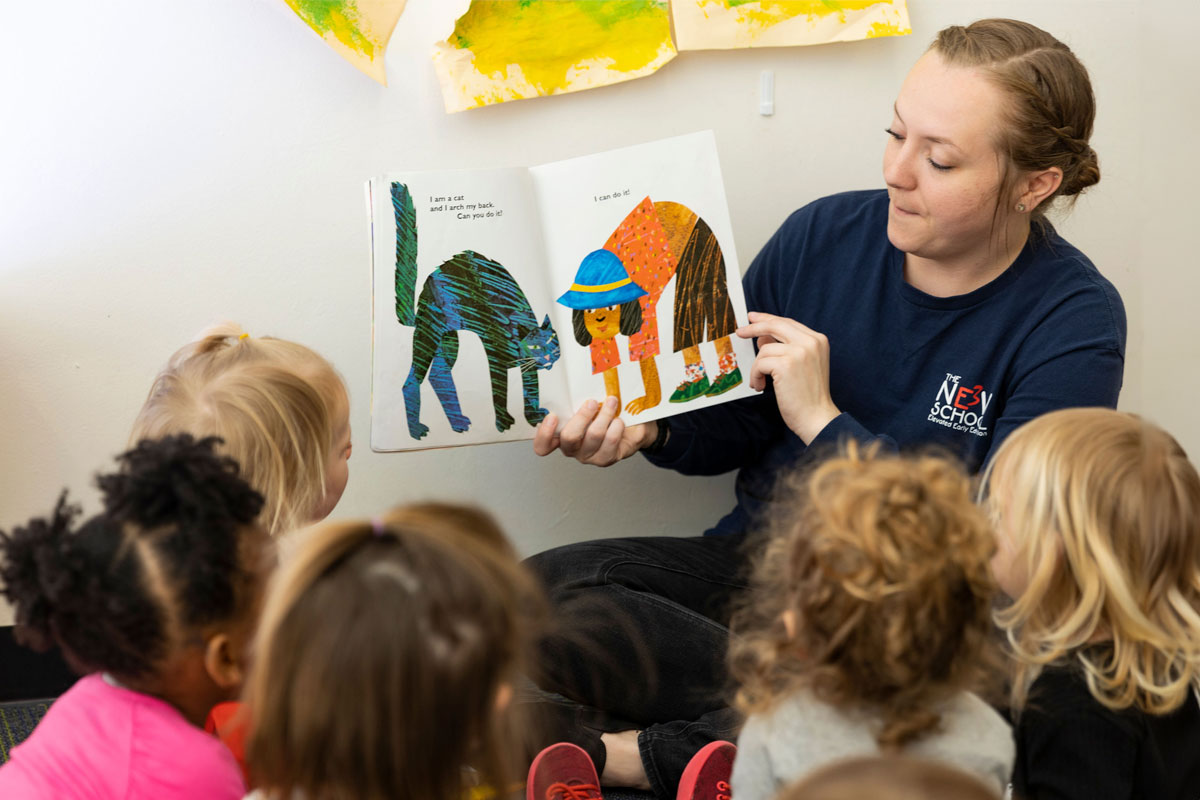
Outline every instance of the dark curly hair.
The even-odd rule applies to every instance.
[[[215,453],[216,436],[198,440],[186,434],[145,441],[118,457],[119,471],[96,478],[103,497],[103,511],[75,527],[80,512],[63,491],[51,514],[0,534],[0,592],[14,607],[21,641],[39,650],[57,644],[73,667],[82,672],[105,671],[131,679],[153,673],[179,633],[236,617],[246,601],[254,574],[244,566],[243,534],[252,529],[264,499],[239,477],[237,463]]]

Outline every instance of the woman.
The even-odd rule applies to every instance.
[[[531,559],[558,604],[605,598],[631,616],[664,690],[644,699],[629,691],[645,678],[577,657],[564,642],[545,643],[546,687],[598,704],[637,725],[632,731],[580,738],[598,761],[603,782],[648,787],[666,798],[691,754],[713,738],[728,738],[736,720],[720,703],[729,596],[745,585],[739,546],[757,518],[771,513],[771,489],[778,473],[813,451],[834,448],[842,439],[883,440],[891,446],[941,445],[977,469],[1011,430],[1046,411],[1069,406],[1115,406],[1121,383],[1126,328],[1121,298],[1084,255],[1060,237],[1043,217],[1053,200],[1076,195],[1100,179],[1096,154],[1089,146],[1095,103],[1086,71],[1066,46],[1032,24],[995,19],[945,29],[909,73],[895,102],[884,155],[885,191],[850,192],[821,199],[794,213],[759,253],[743,280],[751,321],[737,331],[759,345],[749,380],[763,395],[647,425],[623,427],[611,398],[601,407],[590,401],[558,431],[553,415],[541,424],[533,447],[543,456],[557,449],[581,462],[605,466],[642,451],[653,463],[689,474],[715,474],[738,468],[736,507],[702,537],[611,540],[560,547]],[[605,627],[594,635],[601,647],[631,652],[635,646]]]

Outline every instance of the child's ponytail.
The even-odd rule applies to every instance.
[[[46,650],[54,641],[54,613],[64,600],[76,594],[77,575],[72,574],[68,540],[73,522],[79,513],[78,507],[68,504],[65,490],[61,495],[50,517],[32,519],[25,527],[17,527],[10,533],[0,532],[0,580],[5,598],[15,607],[20,636],[24,643],[38,650]]]
[[[129,589],[143,582],[140,564],[121,548],[120,528],[101,516],[91,519],[76,530],[71,529],[80,509],[68,503],[65,490],[49,518],[37,518],[7,534],[0,532],[0,578],[5,596],[14,607],[20,640],[40,651],[59,644],[70,664],[81,673],[101,668],[129,676],[138,676],[162,653],[165,643],[160,615],[145,593]]]

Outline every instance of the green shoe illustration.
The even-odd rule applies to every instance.
[[[710,383],[706,374],[693,381],[681,383],[671,396],[668,402],[675,403],[686,402],[706,394],[710,388]]]
[[[724,393],[736,387],[742,382],[743,378],[739,368],[735,367],[732,371],[718,375],[715,381],[714,380],[706,393],[709,396],[716,396]]]

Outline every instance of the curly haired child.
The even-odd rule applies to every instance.
[[[246,757],[262,798],[413,800],[462,797],[472,774],[490,787],[509,786],[525,744],[517,711],[512,704],[513,687],[526,662],[526,648],[542,614],[540,596],[491,517],[467,507],[427,504],[404,507],[379,520],[323,524],[306,538],[273,585],[265,606],[246,698],[251,717]]]
[[[1014,754],[1009,724],[969,689],[985,683],[993,583],[988,564],[996,547],[986,517],[972,501],[971,482],[958,465],[935,456],[903,457],[861,451],[852,444],[846,454],[784,480],[780,496],[791,498],[793,513],[775,523],[756,565],[746,603],[735,615],[730,653],[731,674],[739,685],[735,703],[748,717],[740,737],[732,777],[733,796],[741,800],[768,800],[782,787],[829,761],[852,756],[900,752],[950,763],[977,775],[998,789],[1007,782]]]
[[[154,382],[133,426],[131,442],[177,433],[221,437],[221,450],[238,461],[244,478],[264,496],[263,525],[274,537],[326,517],[338,502],[346,486],[351,445],[348,396],[343,380],[326,359],[304,345],[270,337],[252,337],[234,323],[221,323],[201,333],[197,339],[176,351]]]
[[[1014,795],[1025,800],[1131,800],[1192,800],[1200,796],[1200,707],[1195,696],[1200,683],[1200,477],[1177,442],[1167,432],[1135,416],[1106,409],[1073,409],[1049,413],[1022,426],[1001,446],[984,479],[988,503],[995,517],[1000,548],[993,563],[999,586],[1013,601],[996,614],[1017,662],[1011,698],[1016,712],[1017,759],[1013,777]]]
[[[275,561],[273,540],[255,523],[264,501],[241,479],[235,462],[214,452],[215,439],[196,440],[186,434],[138,444],[119,458],[120,470],[97,478],[104,502],[103,512],[77,525],[78,510],[62,494],[52,514],[0,535],[0,587],[15,609],[19,635],[35,647],[57,644],[73,667],[87,675],[56,701],[34,732],[0,771],[0,797],[23,798],[165,800],[188,798],[215,800],[242,798],[245,789],[239,768],[225,746],[200,729],[212,705],[235,697],[241,685],[245,647],[251,635],[266,578]]]

